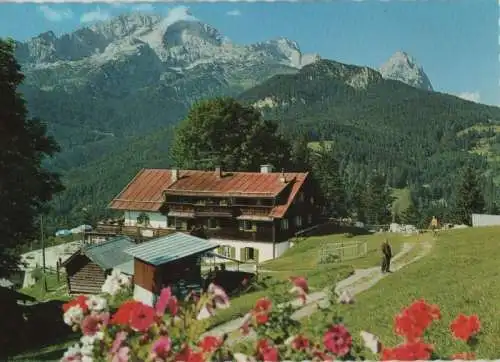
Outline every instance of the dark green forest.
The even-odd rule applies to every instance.
[[[265,119],[275,121],[290,147],[291,154],[286,167],[290,169],[314,169],[314,164],[308,144],[325,140],[333,147],[323,149],[333,161],[330,171],[338,173],[345,192],[345,209],[348,214],[358,214],[363,203],[360,196],[372,182],[384,182],[388,188],[410,188],[414,205],[423,218],[433,214],[448,216],[464,167],[469,167],[478,174],[486,202],[485,211],[493,212],[497,202],[495,178],[499,173],[496,164],[485,157],[471,151],[487,142],[493,152],[499,148],[496,126],[500,124],[500,108],[473,103],[450,95],[420,90],[396,81],[382,79],[379,73],[367,68],[346,65],[324,60],[304,67],[299,73],[275,76],[236,97],[239,102],[249,105],[266,98],[272,99],[275,106],[261,109]],[[171,167],[170,148],[174,135],[174,126],[167,125],[152,127],[148,133],[110,137],[94,142],[92,148],[71,149],[71,158],[64,163],[64,154],[58,158],[58,165],[48,165],[62,172],[67,189],[55,198],[49,217],[51,228],[72,227],[82,221],[82,208],[88,208],[94,221],[109,214],[106,205],[130,180],[143,167]],[[140,113],[122,115],[124,124],[134,121],[129,117],[141,118]],[[153,114],[155,104],[160,101],[155,97],[148,114]],[[116,109],[123,109],[117,102]],[[472,128],[479,125],[483,128]]]

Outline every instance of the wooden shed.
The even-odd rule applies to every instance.
[[[154,304],[163,287],[171,286],[176,294],[181,294],[188,289],[200,288],[202,284],[201,269],[201,261],[204,254],[218,247],[218,245],[201,238],[191,235],[177,232],[166,236],[151,240],[127,249],[127,253],[134,257],[134,298],[150,305]]]
[[[119,236],[101,243],[85,246],[76,252],[61,264],[66,269],[68,288],[69,294],[97,294],[101,293],[101,288],[108,274],[115,268],[130,264],[133,260],[132,256],[123,251],[135,244],[129,236]]]

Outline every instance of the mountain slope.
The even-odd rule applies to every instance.
[[[333,141],[334,147],[344,160],[345,169],[359,179],[360,169],[365,174],[376,168],[388,175],[392,186],[404,188],[407,184],[420,185],[430,185],[437,198],[450,195],[457,172],[465,162],[474,161],[477,167],[486,169],[486,159],[470,153],[481,139],[481,134],[466,133],[460,132],[474,125],[484,125],[488,128],[500,124],[500,108],[481,105],[448,95],[419,89],[391,79],[384,79],[380,73],[369,68],[346,65],[332,61],[323,60],[304,67],[296,74],[275,76],[240,95],[239,100],[260,107],[265,117],[279,119],[285,124],[284,130],[290,133],[290,122],[297,123],[296,129],[301,129],[313,142],[320,137]]]
[[[426,73],[424,72],[423,67],[418,64],[415,59],[405,52],[398,51],[389,58],[389,60],[380,67],[380,72],[384,78],[389,79],[397,80],[414,87],[425,90],[432,91],[434,90],[432,85]]]
[[[78,166],[81,161],[89,162],[93,159],[81,160],[81,148],[93,148],[96,142],[112,142],[116,139],[150,132],[159,127],[174,123],[182,118],[192,103],[203,98],[222,95],[235,95],[276,74],[294,73],[302,66],[316,60],[318,56],[303,54],[295,42],[282,38],[250,45],[240,45],[232,42],[212,27],[188,16],[183,20],[173,22],[167,17],[133,13],[79,29],[75,32],[58,37],[52,32],[46,32],[24,43],[17,43],[16,56],[26,77],[22,90],[32,114],[48,121],[49,131],[62,144],[64,152],[50,164],[59,170],[69,165]],[[73,149],[78,149],[79,154],[74,154]]]

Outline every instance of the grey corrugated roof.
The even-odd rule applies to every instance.
[[[129,275],[134,275],[134,262],[133,257],[127,254],[132,260],[126,262],[116,266],[113,268],[119,270],[123,273]]]
[[[127,249],[125,252],[138,259],[156,266],[177,260],[189,256],[205,252],[216,248],[220,245],[207,241],[207,240],[183,233],[175,233],[155,239]]]
[[[118,237],[112,238],[104,242],[84,247],[82,251],[88,258],[97,264],[102,268],[106,270],[111,269],[118,265],[122,264],[133,259],[130,255],[124,252],[125,249],[135,245],[131,238],[124,236],[120,236]]]

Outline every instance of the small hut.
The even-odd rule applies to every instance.
[[[124,272],[132,274],[134,272],[130,268],[133,257],[123,251],[135,244],[132,239],[126,236],[120,236],[109,240],[99,244],[88,245],[77,251],[61,264],[66,269],[68,289],[69,294],[97,294],[101,293],[101,288],[108,274],[116,267]]]
[[[204,254],[208,251],[216,249],[218,245],[201,238],[183,233],[174,233],[131,247],[125,251],[134,257],[134,299],[150,305],[154,304],[163,287],[170,286],[174,289],[174,293],[180,296],[184,295],[188,290],[200,289],[202,285],[201,268],[201,261]]]

